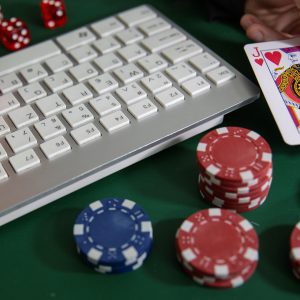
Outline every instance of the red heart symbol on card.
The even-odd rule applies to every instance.
[[[260,59],[255,59],[255,61],[258,65],[262,66],[263,62],[264,62],[262,58],[258,58]]]
[[[279,51],[275,51],[273,52],[269,52],[265,53],[265,57],[272,62],[277,65],[279,65],[281,58],[282,55],[281,54]]]

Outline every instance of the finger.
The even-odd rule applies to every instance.
[[[255,16],[251,14],[246,14],[241,17],[240,24],[244,30],[247,30],[248,27],[252,25],[257,23],[260,24],[261,24],[261,21]]]
[[[289,38],[293,37],[292,35],[285,33],[279,32],[263,24],[251,24],[246,30],[246,35],[251,39],[254,41],[259,42],[276,40],[280,40]]]

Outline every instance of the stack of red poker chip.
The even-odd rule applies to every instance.
[[[293,270],[293,272],[296,277],[296,278],[300,280],[300,220],[295,226],[292,232],[290,239],[290,257],[291,263]]]
[[[199,284],[211,287],[220,288],[225,288],[238,287],[247,281],[254,274],[258,261],[258,250],[259,244],[257,235],[252,225],[243,217],[229,210],[214,208],[198,211],[186,219],[181,225],[176,234],[176,249],[178,259],[187,274],[193,278]]]
[[[269,191],[272,179],[272,155],[270,147],[264,138],[255,132],[244,128],[236,127],[223,127],[211,131],[202,138],[197,147],[197,158],[199,169],[199,177],[198,184],[200,192],[205,200],[210,204],[223,208],[231,209],[240,213],[255,209],[261,206],[266,199]]]

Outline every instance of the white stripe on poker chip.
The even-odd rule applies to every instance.
[[[151,238],[152,238],[153,231],[151,222],[149,221],[143,221],[141,224],[141,231],[143,232],[147,232],[149,233]]]
[[[213,195],[213,192],[209,187],[205,186],[205,190],[211,195]]]
[[[132,209],[135,205],[136,203],[128,199],[125,199],[122,204],[122,206],[128,208],[128,209]]]
[[[232,287],[235,288],[241,286],[243,283],[244,285],[244,279],[240,276],[236,277],[231,280]]]
[[[246,219],[244,220],[240,222],[239,221],[239,225],[243,228],[243,230],[247,232],[248,231],[252,230],[253,228],[252,224],[247,220]]]
[[[205,284],[204,283],[204,280],[198,277],[194,276],[193,275],[193,280],[197,283],[201,285]]]
[[[125,257],[126,261],[132,261],[132,260],[137,258],[138,257],[138,253],[135,247],[132,246],[122,251],[123,256]]]
[[[206,170],[211,174],[214,175],[218,174],[220,170],[221,169],[217,167],[212,164],[208,166]]]
[[[225,127],[220,128],[216,129],[216,132],[220,135],[228,133],[228,129]]]
[[[209,283],[213,283],[217,280],[215,278],[207,276],[203,276],[204,283],[205,282]]]
[[[294,260],[300,260],[300,247],[296,247],[291,249],[291,254]]]
[[[230,199],[236,199],[237,198],[237,194],[235,193],[233,193],[225,192],[225,197],[229,198]]]
[[[190,271],[194,271],[193,267],[189,265],[186,261],[182,261],[183,266]]]
[[[89,205],[89,207],[92,208],[90,209],[94,211],[98,210],[98,209],[103,207],[102,203],[100,203],[102,202],[98,200],[94,202]]]
[[[269,185],[269,181],[268,181],[261,187],[261,191],[264,191]]]
[[[252,248],[247,248],[247,249],[244,255],[244,258],[249,260],[250,261],[257,261],[258,259],[258,251]]]
[[[102,265],[98,265],[95,269],[94,267],[95,271],[96,271],[103,274],[110,273],[112,272],[112,267],[110,266]]]
[[[76,235],[83,235],[84,233],[84,225],[82,224],[75,224],[73,228],[73,234]]]
[[[193,249],[187,248],[189,249],[185,249],[184,252],[183,250],[181,254],[184,260],[188,262],[192,261],[193,260],[197,257],[193,251],[191,250]]]
[[[212,203],[218,207],[222,207],[224,205],[225,201],[219,198],[215,197],[212,202]]]
[[[250,170],[248,171],[240,172],[240,175],[243,181],[243,182],[251,180],[253,180],[254,176],[252,172]]]
[[[194,224],[190,221],[189,220],[185,220],[182,224],[180,228],[182,230],[186,232],[190,232],[190,231],[192,228]]]
[[[249,206],[247,207],[252,208],[258,205],[261,199],[262,198],[257,198],[251,201]]]
[[[217,276],[219,278],[224,278],[224,279],[228,277],[229,273],[229,269],[227,265],[216,265],[214,268],[214,272],[215,276]]]
[[[262,161],[267,162],[272,162],[272,154],[271,153],[263,152],[262,157]]]
[[[197,151],[204,152],[206,151],[207,145],[206,143],[200,143],[202,142],[198,143],[197,147]]]
[[[208,210],[209,216],[213,217],[214,216],[220,216],[222,215],[222,211],[218,208],[211,208],[209,209]]]
[[[295,226],[296,228],[300,230],[300,222],[298,222]]]
[[[238,193],[241,194],[249,193],[250,189],[249,187],[241,187],[237,189]]]
[[[243,197],[239,199],[238,202],[240,204],[246,204],[250,202],[250,198],[248,197]]]
[[[253,131],[249,131],[251,132],[248,132],[247,136],[248,136],[254,140],[256,140],[261,136],[259,134]]]
[[[98,264],[99,261],[103,254],[103,252],[97,249],[92,247],[89,251],[88,250],[87,257],[88,261],[95,265]]]

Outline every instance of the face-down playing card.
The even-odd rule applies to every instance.
[[[275,119],[284,140],[287,144],[294,145],[300,144],[300,39],[292,39],[292,40],[269,42],[251,44],[245,45],[245,50],[252,67],[266,99],[270,109]]]

